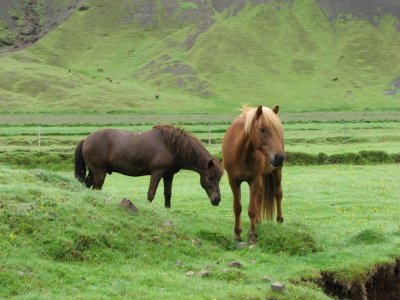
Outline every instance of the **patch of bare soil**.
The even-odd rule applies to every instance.
[[[368,300],[400,300],[400,259],[397,259],[395,263],[377,266],[374,271],[372,271],[365,281],[361,281],[345,283],[339,281],[335,279],[335,274],[327,272],[322,274],[322,278],[317,282],[324,290],[326,294],[333,296],[339,299]]]

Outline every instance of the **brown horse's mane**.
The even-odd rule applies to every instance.
[[[283,138],[283,130],[280,118],[276,115],[274,111],[268,107],[262,106],[262,115],[260,116],[262,125],[275,132],[277,132],[280,138]],[[254,108],[245,106],[242,110],[242,114],[239,117],[245,118],[245,123],[244,130],[247,135],[250,132],[257,109],[258,108]]]
[[[193,163],[203,168],[208,168],[208,164],[211,159],[213,159],[217,166],[215,169],[218,174],[215,174],[221,176],[223,171],[219,161],[215,159],[207,150],[204,146],[199,139],[179,128],[168,125],[157,125],[152,128],[160,131],[164,138],[166,145],[171,148],[184,160],[190,163]]]

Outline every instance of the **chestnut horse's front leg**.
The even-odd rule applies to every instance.
[[[171,205],[172,185],[174,174],[166,174],[168,175],[164,175],[163,179],[164,185],[164,189],[165,207],[170,209]]]
[[[258,201],[260,193],[262,190],[262,176],[257,176],[249,183],[250,187],[250,197],[248,209],[248,213],[250,220],[251,227],[250,230],[250,235],[249,244],[255,244],[256,242],[256,223],[257,219]]]
[[[277,208],[277,222],[282,223],[283,223],[284,220],[282,210],[282,202],[283,192],[281,183],[282,177],[282,168],[277,168],[279,169],[274,170],[272,177],[273,179],[274,195],[276,200]]]
[[[152,202],[153,198],[154,199],[158,185],[163,175],[163,171],[156,171],[151,174],[150,184],[149,185],[147,197],[149,202]]]

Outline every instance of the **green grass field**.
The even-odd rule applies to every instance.
[[[379,266],[391,264],[399,257],[400,231],[396,210],[399,199],[397,183],[398,165],[372,157],[359,166],[352,158],[344,164],[326,165],[298,166],[290,161],[284,169],[284,224],[264,223],[258,227],[258,245],[254,248],[237,249],[233,239],[233,218],[231,192],[225,175],[221,182],[222,201],[219,207],[212,207],[200,185],[198,175],[188,171],[178,172],[173,185],[172,210],[165,210],[161,184],[154,202],[150,205],[146,199],[149,177],[134,178],[115,174],[108,176],[102,191],[87,190],[74,181],[72,169],[72,153],[77,142],[92,131],[107,126],[128,130],[144,131],[151,128],[151,124],[130,120],[123,125],[120,120],[98,118],[90,124],[56,124],[68,118],[62,115],[58,118],[40,126],[41,147],[37,145],[39,128],[33,117],[25,124],[26,120],[14,116],[14,124],[0,125],[0,158],[2,162],[0,180],[1,255],[0,270],[0,298],[30,299],[35,298],[70,298],[215,299],[328,299],[323,290],[325,280],[354,290],[374,275]],[[288,121],[284,123],[286,151],[307,154],[345,155],[370,150],[398,155],[399,122],[390,116],[358,120],[355,113],[353,119],[324,121],[318,120],[305,121],[304,116],[287,116]],[[219,156],[222,136],[229,125],[225,118],[213,123],[199,116],[196,122],[186,122],[177,115],[175,122],[202,139],[212,154]],[[122,210],[117,203],[126,197],[139,207],[140,213],[134,216]],[[283,294],[271,292],[271,282],[263,280],[263,276],[285,283],[287,291]],[[244,232],[243,237],[247,239],[249,222],[245,208],[243,215]],[[244,268],[237,269],[227,266],[232,261],[240,261]],[[243,203],[246,208],[248,188],[243,184]],[[208,277],[201,277],[197,273],[203,270],[209,271]],[[185,274],[192,270],[195,275],[190,277]]]
[[[350,285],[363,280],[373,273],[377,265],[391,263],[399,256],[400,228],[397,219],[397,204],[399,200],[397,181],[398,165],[362,166],[339,166],[286,167],[284,171],[284,209],[285,223],[281,225],[265,223],[258,227],[258,244],[253,248],[236,249],[233,239],[233,217],[230,190],[225,176],[221,183],[222,201],[219,207],[212,207],[198,182],[198,175],[186,170],[176,176],[173,187],[172,210],[165,210],[161,189],[151,205],[145,198],[149,177],[136,178],[114,175],[107,177],[103,191],[91,191],[83,188],[74,180],[71,172],[55,173],[43,170],[26,171],[2,166],[0,178],[1,233],[0,297],[18,299],[90,298],[199,299],[329,299],[317,284],[324,273],[334,274],[337,281]],[[118,207],[119,200],[127,196],[139,209],[138,215],[132,215]],[[271,282],[263,280],[264,275],[285,283],[286,293],[271,292]],[[243,216],[244,232],[243,237],[247,237],[249,222],[245,212]],[[237,269],[228,266],[231,261],[240,261],[244,267]],[[210,272],[206,278],[196,275],[201,269]],[[247,188],[243,188],[245,207],[247,202]],[[196,272],[192,278],[186,275],[187,271]]]
[[[13,299],[308,299],[362,298],[365,293],[396,298],[400,285],[394,271],[400,269],[400,225],[398,221],[400,144],[400,89],[398,85],[400,66],[398,19],[391,15],[377,16],[372,22],[346,14],[331,20],[314,0],[274,1],[249,1],[242,7],[237,3],[224,10],[215,6],[229,6],[231,1],[170,1],[86,0],[87,10],[78,10],[65,22],[25,49],[0,55],[0,299]],[[244,104],[273,106],[279,105],[284,128],[287,157],[283,179],[285,224],[263,223],[257,227],[258,241],[256,247],[239,247],[233,240],[232,197],[226,174],[221,181],[221,206],[213,207],[201,187],[197,173],[186,171],[178,172],[173,185],[172,210],[164,209],[162,184],[153,203],[146,202],[149,177],[132,178],[116,174],[107,177],[103,191],[86,190],[73,177],[73,155],[76,144],[91,132],[106,127],[143,132],[160,123],[174,124],[197,136],[214,156],[220,157],[222,137]],[[243,239],[247,241],[249,222],[246,211],[248,188],[243,184]],[[140,212],[133,216],[118,205],[125,196],[138,206]],[[0,23],[0,41],[14,38],[4,24]],[[270,290],[274,281],[284,282],[286,289],[282,294]],[[58,0],[52,4],[64,8],[72,1]],[[240,261],[242,268],[229,267],[231,261]],[[206,269],[208,276],[198,275]]]

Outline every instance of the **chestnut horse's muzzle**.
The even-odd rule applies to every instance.
[[[274,167],[278,167],[283,165],[283,161],[285,160],[285,156],[280,154],[276,154],[273,161],[271,162]]]

